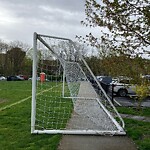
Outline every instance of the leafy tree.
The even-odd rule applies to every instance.
[[[132,58],[127,55],[122,55],[118,56],[110,55],[110,56],[99,58],[95,56],[89,57],[85,59],[95,75],[108,75],[113,77],[117,77],[121,76],[128,77],[132,78],[134,80],[130,80],[130,84],[133,84],[137,87],[134,89],[137,95],[136,99],[138,100],[137,110],[141,110],[141,104],[142,100],[146,98],[149,94],[150,96],[150,81],[146,80],[146,78],[143,78],[142,75],[146,74],[150,74],[150,60],[142,58],[143,57],[136,57]]]
[[[101,58],[101,57],[92,56],[88,57],[85,58],[88,64],[92,70],[95,75],[108,75],[113,77],[122,76],[130,77],[135,79],[136,81],[137,79],[136,84],[139,80],[140,77],[141,79],[141,75],[148,74],[150,74],[150,60],[142,58],[143,57],[136,57],[132,58],[127,55],[123,55],[117,56],[113,55],[109,55],[109,56]]]
[[[29,75],[31,74],[31,69],[32,63],[31,58],[29,58],[25,57],[26,53],[25,52],[29,51],[29,45],[27,44],[25,44],[20,41],[15,41],[8,43],[2,40],[0,40],[0,75],[4,75],[5,76],[13,74],[20,74],[18,73]]]
[[[22,67],[20,69],[20,74],[27,75],[27,76],[31,76],[32,72],[32,60],[26,56],[25,56],[22,62]]]
[[[138,96],[138,106],[137,107],[139,111],[141,108],[141,103],[143,99],[147,97],[148,94],[149,96],[150,91],[149,86],[148,88],[147,83],[146,85],[144,81],[142,84],[136,86],[136,93]]]
[[[95,0],[86,0],[85,5],[85,12],[86,16],[85,21],[82,21],[82,24],[92,27],[100,27],[100,33],[101,37],[96,37],[91,34],[93,33],[89,33],[86,37],[87,38],[77,37],[79,38],[86,42],[90,42],[91,45],[100,48],[103,44],[103,46],[108,48],[113,51],[113,50],[117,51],[118,49],[118,53],[120,53],[125,52],[129,54],[148,51],[147,53],[150,53],[148,49],[150,45],[150,4],[149,0],[103,0],[99,1]]]
[[[0,75],[4,74],[2,75],[4,75],[6,71],[7,60],[6,53],[9,49],[9,45],[3,41],[1,39],[0,41]]]
[[[94,56],[89,56],[91,57],[86,57],[85,59],[92,71],[93,71],[94,75],[98,76],[98,75],[102,74],[106,74],[109,75],[105,72],[100,59],[98,57]]]
[[[94,36],[91,32],[86,37],[78,36],[79,40],[87,43],[99,49],[101,58],[101,61],[104,71],[111,75],[126,75],[132,77],[136,80],[137,86],[137,91],[142,91],[140,90],[143,84],[146,90],[149,83],[144,84],[140,77],[141,73],[146,73],[147,69],[145,64],[146,62],[139,56],[144,53],[150,54],[150,4],[149,0],[103,0],[99,1],[95,0],[85,0],[85,12],[86,16],[85,20],[80,22],[84,25],[92,27],[99,27],[100,30],[99,37]],[[139,92],[136,93],[143,99]]]
[[[9,70],[9,74],[19,74],[23,63],[23,61],[25,57],[25,55],[26,53],[22,51],[23,50],[17,47],[15,48],[13,48],[7,52],[7,64],[9,68],[6,68]]]

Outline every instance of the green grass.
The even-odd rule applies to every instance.
[[[124,114],[129,114],[139,116],[145,116],[150,117],[150,108],[141,108],[141,110],[137,110],[136,108],[130,107],[117,107],[118,112]]]
[[[150,122],[139,121],[131,119],[124,118],[125,124],[125,129],[127,133],[128,136],[133,139],[133,140],[137,146],[139,150],[150,150]],[[139,111],[138,109],[131,107],[117,107],[118,112],[124,114],[128,114],[137,116],[141,116],[150,117],[150,108],[143,108]]]
[[[40,135],[31,135],[30,131],[31,105],[31,98],[29,98],[29,99],[21,103],[6,109],[0,111],[0,149],[3,150],[8,150],[25,149],[36,150],[40,149],[47,150],[56,150],[58,146],[61,136],[59,135],[48,135],[44,134]],[[9,82],[5,81],[7,82],[0,82],[0,96],[1,100],[0,98],[1,105],[0,103],[0,108],[11,104],[27,97],[31,96],[31,83],[30,81],[16,82],[18,81],[13,82]],[[56,83],[51,83],[49,82],[38,87],[37,90],[40,94],[38,96],[42,95],[46,95],[50,92],[49,90],[49,85],[48,87],[49,83],[51,87],[56,85],[54,84]],[[64,102],[61,107],[63,108],[66,107]],[[52,96],[57,95],[59,94],[55,92],[54,92]],[[59,90],[60,86],[56,86],[57,90]],[[60,109],[60,113],[61,115],[61,111]],[[61,127],[64,127],[64,123],[63,126]],[[70,117],[69,115],[68,118]],[[67,123],[67,118],[66,121]]]
[[[9,105],[18,101],[20,101],[20,100],[28,97],[31,96],[31,81],[1,81],[0,84],[0,108],[5,107],[3,106]]]
[[[47,150],[56,150],[58,146],[61,136],[59,135],[48,135],[44,134],[40,135],[31,135],[30,130],[31,102],[31,98],[21,103],[1,111],[0,112],[0,150],[14,150],[19,149],[36,150],[40,149]],[[18,81],[13,82],[9,82],[0,82],[0,108],[11,104],[27,97],[31,96],[31,81],[17,82]],[[150,150],[150,129],[149,131],[150,123],[148,122],[137,121],[130,119],[124,119],[126,127],[127,135],[133,139],[140,150]],[[57,91],[62,87],[60,86],[55,86],[55,83],[50,83],[50,82],[38,87],[37,91],[42,93],[38,95],[45,95],[45,99],[50,99],[50,97],[46,96],[50,92],[49,88],[49,84],[57,89]],[[120,106],[119,111],[121,113],[126,113],[136,115],[149,116],[149,109],[144,109],[139,114],[135,109],[131,108],[121,108]],[[72,104],[69,100],[68,103],[62,103],[61,108],[55,107],[55,111],[58,109],[59,116],[63,109],[69,106],[67,110],[69,115]],[[57,96],[59,99],[62,92],[53,92],[51,96]],[[63,128],[67,120],[67,118],[63,125],[60,124],[59,127]],[[57,106],[57,103],[53,103],[53,101],[49,101],[52,105]],[[68,100],[62,99],[60,99],[62,102]],[[55,120],[55,117],[50,119]],[[66,116],[69,118],[71,115]],[[51,109],[46,111],[52,111]]]
[[[128,136],[132,138],[133,139],[135,143],[138,147],[139,150],[150,150],[150,122],[146,122],[138,121],[131,119],[124,119],[125,123],[126,128],[125,126],[125,128]]]
[[[48,90],[38,95],[37,100],[37,114],[41,114],[36,116],[37,120],[40,120],[36,122],[36,126],[38,126],[38,129],[44,129],[42,128],[51,129],[64,129],[68,120],[71,116],[73,106],[72,101],[73,100],[69,99],[62,98],[61,86],[57,87],[58,86],[54,87],[53,86],[52,90]],[[51,95],[48,94],[51,93]]]
[[[1,150],[9,150],[23,149],[36,150],[40,149],[47,150],[56,150],[59,143],[59,141],[61,137],[60,135],[31,135],[30,130],[30,114],[31,100],[27,101],[26,101],[20,104],[5,110],[1,111],[0,118],[0,123],[1,121],[0,128],[0,144]]]

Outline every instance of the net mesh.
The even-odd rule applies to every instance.
[[[34,126],[37,131],[44,130],[61,130],[74,131],[74,133],[85,131],[95,131],[95,133],[102,132],[108,132],[113,133],[117,131],[122,132],[124,131],[119,124],[115,120],[111,115],[116,115],[116,111],[104,91],[96,80],[90,69],[82,57],[72,41],[68,39],[59,38],[47,36],[38,35],[37,42],[37,68],[36,101],[36,105],[35,124]]]

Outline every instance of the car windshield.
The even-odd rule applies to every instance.
[[[120,83],[129,84],[131,82],[128,80],[120,80]]]

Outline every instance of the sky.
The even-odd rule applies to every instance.
[[[85,0],[0,0],[0,39],[6,41],[20,41],[27,44],[32,45],[33,33],[36,32],[40,34],[43,34],[55,36],[70,38],[75,41],[75,35],[81,36],[79,35],[84,36],[90,32],[94,33],[98,34],[97,33],[96,29],[92,29],[85,27],[80,23],[85,17],[84,8]]]
[[[32,47],[33,43],[33,33],[36,32],[40,34],[50,35],[53,36],[69,38],[73,40],[78,40],[74,38],[77,36],[76,35],[80,36],[84,36],[90,32],[98,37],[99,37],[100,32],[98,28],[89,28],[82,25],[80,21],[85,20],[85,14],[84,9],[85,11],[84,3],[85,5],[85,0],[0,0],[0,40],[8,42],[13,41],[20,41],[27,44]]]

